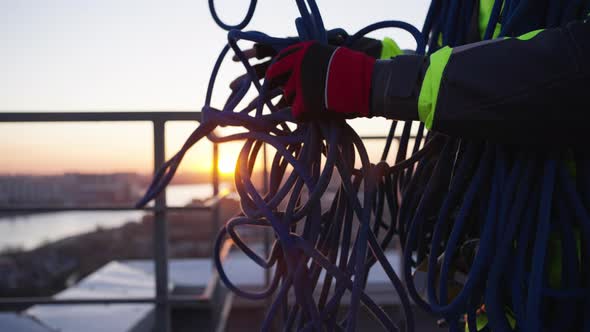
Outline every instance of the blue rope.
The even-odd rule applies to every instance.
[[[240,30],[246,27],[254,16],[254,12],[257,4],[257,0],[250,0],[250,4],[245,17],[239,24],[235,25],[230,25],[223,22],[219,17],[215,8],[214,4],[215,0],[210,0],[208,2],[211,15],[218,26],[227,31],[235,29]]]
[[[405,331],[415,331],[413,305],[445,319],[451,331],[462,331],[465,317],[470,331],[476,328],[476,311],[485,303],[489,322],[484,330],[505,331],[539,331],[542,326],[554,331],[564,327],[590,331],[590,323],[579,315],[590,310],[590,245],[590,155],[582,148],[573,149],[577,172],[575,181],[564,165],[560,152],[531,151],[519,146],[504,146],[489,142],[470,142],[425,131],[424,124],[414,128],[410,122],[403,123],[400,137],[394,136],[400,122],[393,120],[379,163],[372,164],[362,140],[346,122],[341,120],[295,123],[288,107],[282,107],[280,89],[271,90],[258,77],[254,66],[237,43],[243,41],[265,44],[278,51],[300,41],[313,40],[325,43],[335,34],[344,37],[344,45],[350,45],[368,33],[385,28],[397,28],[409,32],[416,41],[416,54],[430,54],[445,45],[461,45],[467,42],[474,2],[432,0],[422,31],[405,22],[387,21],[371,24],[350,36],[342,29],[326,30],[315,0],[295,0],[300,16],[295,21],[298,37],[279,38],[255,31],[242,31],[252,19],[257,0],[251,0],[244,20],[236,25],[225,24],[218,16],[213,0],[208,0],[212,17],[221,28],[228,31],[228,39],[213,67],[202,112],[203,120],[175,155],[158,171],[138,206],[143,206],[160,194],[172,179],[187,151],[203,137],[217,143],[243,141],[235,172],[235,187],[240,199],[241,212],[226,222],[215,241],[213,258],[221,280],[235,295],[254,300],[272,299],[261,329],[270,332],[277,321],[286,330],[354,331],[357,327],[359,310],[362,304],[388,332],[400,330],[397,320],[390,316],[366,294],[368,276],[377,264],[383,269],[400,299],[404,314]],[[502,35],[511,36],[542,27],[561,25],[577,17],[590,1],[526,0],[496,0],[484,39],[491,38],[497,23],[502,24]],[[264,289],[256,291],[242,289],[227,276],[220,253],[227,238],[260,268],[272,270],[271,283]],[[211,105],[217,77],[230,50],[243,66],[246,73],[232,83],[227,100],[220,109]],[[251,227],[272,229],[276,239],[268,257],[261,256],[239,235]],[[274,151],[267,193],[259,193],[252,178],[256,161],[264,143]],[[547,247],[555,235],[561,240],[561,288],[548,287]],[[384,253],[397,237],[402,245],[403,279],[399,278]],[[425,292],[421,291],[413,278],[413,271],[421,264],[427,264]],[[236,134],[220,136],[213,131],[219,126],[230,126],[244,129]],[[459,269],[467,276],[460,289],[451,291],[450,285]],[[322,200],[336,176],[339,183],[332,203]],[[464,257],[463,246],[470,241],[478,244],[470,259]],[[386,162],[394,140],[398,143],[393,166]],[[340,312],[345,294],[350,294],[350,304],[344,316]],[[548,302],[562,306],[547,314],[543,311]],[[505,315],[512,312],[517,322],[514,328]],[[255,98],[246,103],[250,91],[255,93]],[[578,235],[582,244],[580,253],[576,245]]]

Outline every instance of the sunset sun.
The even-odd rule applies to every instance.
[[[221,174],[225,175],[229,175],[233,174],[235,169],[236,161],[233,156],[228,155],[226,156],[220,156],[220,158],[218,162],[218,169]]]

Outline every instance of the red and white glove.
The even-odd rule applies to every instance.
[[[292,112],[295,118],[299,120],[338,117],[350,118],[369,115],[372,76],[375,58],[347,48],[324,45],[314,42],[303,42],[291,46],[283,50],[277,55],[276,62],[272,64],[266,73],[266,77],[271,87],[281,86],[287,103],[292,105]]]

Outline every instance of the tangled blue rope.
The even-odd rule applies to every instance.
[[[278,38],[254,31],[242,31],[253,17],[257,0],[251,0],[245,19],[237,25],[225,24],[217,15],[213,0],[208,1],[214,21],[228,32],[228,41],[215,63],[207,90],[202,122],[182,147],[156,174],[139,206],[144,205],[159,194],[171,180],[185,154],[196,142],[205,137],[214,142],[245,141],[238,158],[235,174],[235,188],[240,197],[241,213],[228,221],[217,236],[214,251],[215,265],[224,284],[237,295],[254,300],[270,299],[271,303],[261,329],[268,332],[278,320],[284,330],[356,330],[361,303],[387,331],[398,331],[397,320],[389,315],[366,294],[367,277],[376,263],[382,267],[401,301],[405,318],[405,331],[415,331],[411,301],[424,310],[445,319],[451,331],[460,331],[463,320],[471,331],[476,331],[476,311],[485,303],[489,323],[486,328],[495,331],[538,331],[547,326],[557,330],[565,326],[590,331],[590,324],[581,318],[581,313],[590,310],[590,271],[587,263],[590,256],[590,165],[588,150],[578,147],[532,151],[521,147],[466,141],[425,131],[423,124],[418,126],[415,138],[411,138],[413,123],[393,121],[380,162],[371,163],[362,140],[344,120],[295,123],[289,107],[281,107],[281,90],[269,90],[264,81],[260,82],[253,65],[238,45],[239,40],[269,45],[278,51],[299,41],[314,40],[326,43],[333,34],[348,36],[342,29],[326,30],[315,0],[295,1],[301,15],[295,22],[299,36],[295,38]],[[421,32],[406,22],[388,21],[372,24],[345,39],[346,46],[370,32],[385,28],[398,28],[410,32],[416,41],[418,54],[431,53],[444,45],[456,46],[466,43],[470,21],[464,17],[473,12],[475,1],[433,0]],[[512,36],[542,27],[559,26],[579,16],[589,5],[581,0],[508,0],[495,2],[485,36],[490,39],[498,23],[502,25],[502,35]],[[219,254],[225,238],[230,238],[239,249],[261,268],[273,270],[272,278],[266,289],[255,291],[240,289],[226,274]],[[233,83],[226,103],[219,109],[210,105],[218,73],[230,50],[243,65],[246,73]],[[268,257],[259,256],[240,236],[240,229],[252,227],[271,228],[276,238]],[[267,193],[259,193],[252,181],[254,165],[264,143],[274,149]],[[561,256],[558,289],[547,278],[549,245],[558,239]],[[403,248],[403,276],[399,278],[384,253],[397,237]],[[414,279],[415,269],[426,264],[426,293],[420,290]],[[334,177],[339,179],[339,185],[332,203],[321,201]],[[212,133],[217,126],[232,126],[244,129],[237,134],[218,136]],[[459,268],[467,276],[458,291],[449,288]],[[385,163],[394,139],[399,140],[394,165]],[[339,312],[345,294],[350,294],[350,305],[345,313]],[[576,162],[575,178],[565,165],[568,158]],[[243,107],[244,98],[253,89],[257,96]],[[464,252],[468,244],[476,244],[468,260]],[[394,137],[399,125],[403,126],[401,137]],[[512,322],[507,317],[508,312],[515,317]],[[354,168],[358,158],[362,167]]]
[[[424,180],[422,193],[411,192],[402,202],[399,223],[406,224],[399,227],[400,231],[408,230],[404,244],[404,274],[409,295],[421,307],[445,319],[451,331],[463,330],[459,323],[465,321],[470,331],[476,331],[476,310],[484,305],[488,323],[484,330],[499,331],[586,330],[590,327],[582,312],[589,309],[590,281],[588,266],[590,236],[587,216],[589,207],[587,199],[588,175],[587,149],[581,146],[563,147],[520,147],[516,141],[512,146],[449,139],[436,164],[431,177]],[[562,26],[583,16],[588,7],[589,1],[510,0],[495,1],[484,38],[490,40],[497,25],[501,26],[501,36],[517,36],[532,30]],[[428,38],[429,52],[434,51],[444,45],[456,46],[464,44],[472,23],[461,18],[472,10],[471,1],[435,1],[431,4],[423,32]],[[466,258],[461,254],[462,245],[477,240],[477,247],[468,266],[463,266],[465,276],[459,289],[450,294],[460,260]],[[412,278],[413,268],[427,259],[427,294],[421,293]],[[430,247],[423,251],[424,242]],[[417,204],[412,197],[419,197]],[[573,213],[574,203],[577,213]]]

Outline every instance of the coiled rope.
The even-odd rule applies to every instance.
[[[139,206],[144,205],[159,194],[172,179],[184,155],[196,142],[205,137],[216,143],[244,140],[235,171],[235,186],[240,198],[242,213],[228,221],[217,236],[214,253],[215,263],[224,284],[239,296],[255,300],[270,299],[271,303],[261,329],[267,332],[278,316],[284,330],[356,330],[361,302],[387,331],[397,331],[400,327],[365,292],[368,274],[377,263],[382,267],[400,298],[405,317],[405,331],[415,331],[411,300],[426,311],[445,318],[451,331],[458,331],[466,313],[469,331],[476,331],[476,309],[485,303],[490,328],[496,331],[539,331],[541,326],[581,326],[589,332],[590,323],[580,321],[580,313],[590,311],[589,289],[590,227],[590,164],[587,151],[582,149],[535,151],[483,142],[469,142],[425,131],[420,124],[415,138],[411,139],[412,123],[393,121],[380,162],[371,163],[362,140],[344,120],[295,123],[289,108],[281,107],[279,90],[268,90],[237,43],[242,40],[269,45],[278,51],[296,42],[313,39],[325,43],[332,34],[344,34],[342,29],[326,30],[315,1],[296,0],[301,16],[295,21],[299,38],[275,38],[260,32],[241,31],[253,17],[257,0],[252,0],[244,20],[235,26],[222,22],[217,15],[213,0],[209,0],[211,14],[218,25],[228,31],[228,42],[217,59],[210,79],[201,123],[178,152],[156,174]],[[398,27],[411,33],[417,42],[417,54],[424,54],[427,44],[430,54],[443,45],[460,45],[466,42],[469,21],[463,18],[473,10],[474,2],[433,0],[422,32],[405,22],[389,21],[372,24],[345,40],[349,44],[373,30]],[[580,0],[508,0],[496,1],[485,36],[490,38],[497,24],[502,24],[502,35],[510,36],[543,27],[557,26],[578,16],[584,5]],[[241,289],[227,277],[219,254],[224,240],[229,237],[257,266],[274,271],[268,288],[257,292]],[[218,71],[231,49],[247,72],[233,85],[225,105],[219,109],[210,105]],[[261,257],[241,239],[239,230],[246,227],[271,228],[276,238],[269,257]],[[252,181],[254,165],[264,143],[274,149],[267,193],[259,193]],[[451,297],[448,286],[464,244],[475,240],[478,246],[467,269],[466,283]],[[562,255],[559,289],[549,287],[546,272],[548,247],[555,237],[559,240]],[[397,235],[403,246],[403,284],[383,252]],[[414,283],[413,272],[422,262],[427,262],[427,294],[422,294]],[[218,125],[244,128],[241,133],[217,137],[212,132]],[[334,177],[340,183],[333,200],[326,207],[322,199]],[[393,166],[385,163],[394,139],[400,139]],[[258,95],[242,109],[237,108],[252,88]],[[570,156],[576,163],[575,179],[565,165]],[[350,304],[345,314],[339,311],[346,293],[350,295]],[[541,3],[552,9],[540,16],[535,10]],[[513,311],[516,327],[507,319],[506,310]],[[547,315],[547,305],[560,307]],[[396,128],[402,125],[402,135],[395,138]],[[357,159],[362,163],[360,169],[354,166]]]
[[[424,184],[409,189],[402,201],[399,223],[400,237],[404,239],[404,275],[409,293],[413,300],[424,309],[445,318],[450,331],[464,330],[459,322],[466,319],[469,331],[477,331],[476,310],[485,304],[488,325],[483,329],[493,331],[590,330],[590,325],[582,314],[590,308],[590,277],[588,267],[590,235],[588,213],[588,149],[582,146],[560,147],[539,146],[534,148],[519,146],[517,141],[511,146],[482,142],[470,142],[449,138],[434,167],[431,176],[415,180]],[[502,27],[500,36],[516,36],[541,28],[559,27],[584,16],[588,9],[589,1],[519,0],[495,1],[484,39],[490,39],[498,24]],[[433,52],[444,45],[456,46],[465,44],[471,22],[465,19],[473,9],[471,1],[446,1],[434,0],[431,5],[423,31],[428,38],[429,51]],[[467,267],[463,267],[464,283],[451,294],[449,287],[453,283],[459,260],[466,258],[460,249],[475,239],[478,247]],[[427,260],[427,295],[421,294],[412,277],[413,268]],[[437,43],[441,35],[443,44]]]

